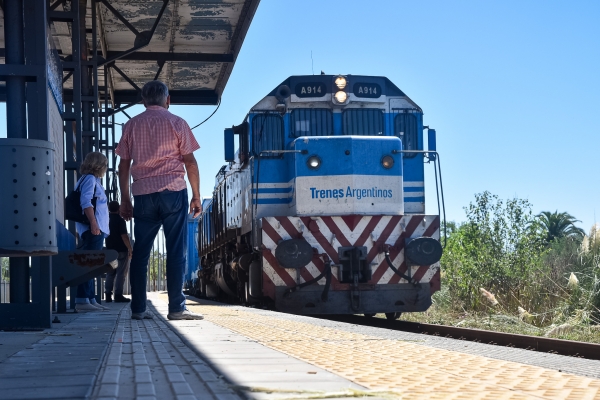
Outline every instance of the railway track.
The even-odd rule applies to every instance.
[[[600,360],[600,344],[589,343],[541,337],[497,332],[475,329],[392,320],[388,320],[354,315],[328,315],[320,318],[358,325],[431,335],[509,347],[512,347],[595,360]]]
[[[477,329],[411,322],[398,320],[389,320],[381,318],[368,317],[357,315],[311,315],[312,317],[358,325],[378,328],[437,336],[482,343],[562,355],[600,361],[600,344],[582,342],[534,336],[497,332]]]

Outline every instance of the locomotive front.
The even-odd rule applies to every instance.
[[[225,131],[225,159],[230,162],[219,171],[212,199],[206,202],[199,230],[199,251],[201,268],[198,272],[197,294],[210,297],[222,297],[249,303],[269,303],[281,311],[303,314],[365,314],[384,313],[392,319],[402,312],[424,311],[431,305],[431,294],[440,288],[439,260],[441,256],[439,215],[425,215],[424,163],[436,160],[435,131],[429,130],[429,149],[423,150],[423,111],[384,76],[291,76],[257,104],[242,124]],[[234,142],[237,135],[238,151],[234,153]]]

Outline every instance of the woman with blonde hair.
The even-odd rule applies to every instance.
[[[105,237],[109,236],[109,218],[106,194],[101,183],[101,178],[106,172],[108,165],[108,160],[101,152],[92,152],[87,154],[80,168],[81,177],[76,184],[76,189],[79,188],[81,193],[80,200],[81,207],[90,224],[76,223],[77,232],[80,238],[78,249],[85,250],[102,250]],[[76,299],[76,311],[97,311],[108,310],[108,308],[100,305],[95,301],[94,279],[78,285]]]

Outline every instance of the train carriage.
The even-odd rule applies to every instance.
[[[440,162],[435,147],[435,131],[423,125],[423,111],[386,77],[346,75],[291,76],[255,105],[242,124],[225,130],[225,164],[218,173],[212,199],[205,202],[199,225],[198,242],[200,265],[196,280],[187,284],[196,295],[274,306],[279,311],[305,314],[387,313],[388,317],[397,317],[401,312],[424,311],[430,306],[432,294],[440,288],[439,260],[441,256],[439,213],[425,215],[424,173],[425,163]],[[428,149],[424,150],[424,130],[428,130]]]

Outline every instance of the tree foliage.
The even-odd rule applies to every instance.
[[[537,215],[538,220],[545,235],[546,245],[559,238],[570,237],[580,241],[583,238],[585,234],[584,230],[575,226],[575,222],[581,222],[567,212],[560,212],[556,211],[552,213],[549,211],[544,211]]]
[[[484,287],[502,295],[509,297],[519,290],[523,280],[537,264],[542,253],[543,239],[531,211],[531,206],[528,201],[520,199],[511,199],[504,201],[487,191],[475,195],[475,202],[466,207],[467,221],[459,226],[450,236],[441,262],[444,272],[445,284],[460,298],[466,307],[477,308],[481,307],[481,298],[479,288]]]
[[[0,257],[0,273],[2,276],[2,280],[7,281],[9,278],[9,258],[4,258]]]
[[[162,287],[158,287],[160,283],[163,286],[166,279],[166,263],[167,255],[156,250],[151,253],[148,263],[148,271],[150,283],[150,288],[147,290],[163,290],[166,288]]]
[[[546,212],[533,216],[530,202],[520,199],[502,200],[488,191],[475,195],[475,201],[465,207],[467,222],[447,228],[448,240],[441,262],[442,271],[444,303],[468,312],[481,311],[518,315],[527,317],[527,323],[543,326],[558,324],[587,324],[600,319],[600,227],[594,226],[588,236],[584,236],[582,230],[573,224],[578,221],[566,212]]]

